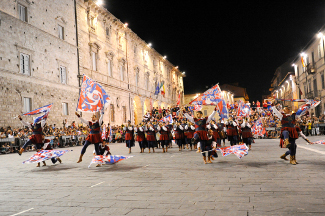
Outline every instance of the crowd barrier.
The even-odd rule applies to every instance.
[[[58,136],[60,137],[54,136],[49,136],[45,137],[45,139],[49,139],[51,140],[50,145],[54,148],[61,148],[84,145],[83,144],[84,142],[86,137],[85,135],[81,135],[75,136],[76,135],[72,135],[68,136]],[[17,153],[19,150],[24,144],[24,143],[28,141],[28,138],[23,139],[19,138],[2,138],[4,139],[0,139],[0,153],[4,154],[13,153]],[[34,149],[34,145],[30,146],[25,150],[27,151],[32,150]]]

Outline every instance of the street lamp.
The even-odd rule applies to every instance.
[[[103,3],[103,1],[101,0],[97,0],[96,4],[99,6],[101,6]]]

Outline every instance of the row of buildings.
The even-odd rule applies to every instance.
[[[271,87],[270,89],[272,97],[283,99],[311,99],[324,101],[325,93],[325,82],[324,78],[325,62],[324,47],[325,49],[325,29],[322,28],[306,46],[304,50],[296,56],[289,59],[286,62],[276,69],[274,76],[271,82]],[[321,104],[311,111],[311,115],[318,116],[325,113],[325,103],[321,101]],[[303,103],[282,102],[284,106],[289,106],[296,112]]]
[[[133,32],[126,24],[122,22],[94,0],[62,0],[50,1],[12,0],[2,0],[0,4],[0,82],[1,86],[0,109],[1,115],[0,126],[20,126],[20,122],[13,118],[20,114],[53,102],[54,104],[48,119],[51,124],[60,125],[65,118],[69,122],[76,120],[74,113],[78,100],[83,73],[102,85],[111,97],[111,103],[104,117],[104,122],[114,124],[121,124],[130,120],[136,124],[140,122],[143,116],[151,106],[165,108],[175,105],[179,95],[183,104],[184,87],[183,82],[184,74],[174,65]],[[165,97],[154,95],[157,83],[164,83],[166,91]]]

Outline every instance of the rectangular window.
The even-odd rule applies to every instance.
[[[124,81],[124,67],[122,64],[120,67],[120,75],[121,81]]]
[[[123,122],[126,123],[127,122],[126,113],[126,106],[122,106],[123,114]]]
[[[321,75],[322,89],[325,89],[324,75],[324,71]]]
[[[24,97],[23,100],[23,108],[24,112],[30,112],[32,109],[32,99],[27,97]]]
[[[110,115],[111,119],[111,122],[115,122],[115,116],[114,109],[114,105],[112,104],[110,104],[110,113],[111,117]]]
[[[62,103],[63,113],[63,115],[69,115],[68,104],[69,103]]]
[[[22,21],[27,22],[27,8],[25,6],[18,4],[19,19]]]
[[[92,52],[92,69],[95,71],[97,71],[97,60],[96,62],[97,58],[97,54],[94,52]]]
[[[61,82],[62,84],[66,84],[67,82],[67,80],[66,67],[62,66],[60,66],[60,74]]]
[[[63,27],[59,25],[58,26],[59,34],[59,38],[63,40],[64,40],[64,27]]]
[[[30,56],[26,54],[21,53],[20,56],[20,71],[21,73],[26,75],[30,75],[30,69],[29,65],[30,61]]]
[[[318,58],[320,59],[322,57],[321,54],[321,44],[319,44],[318,47]]]
[[[136,87],[138,87],[139,77],[139,72],[136,72],[135,83],[136,83]]]
[[[145,85],[146,90],[148,90],[149,86],[149,79],[147,75],[146,78],[145,82],[146,80]]]
[[[112,67],[111,60],[108,60],[107,64],[108,70],[108,76],[112,77]]]
[[[109,32],[110,32],[108,27],[106,27],[106,36],[109,37]]]
[[[207,116],[207,110],[204,110],[204,116]]]

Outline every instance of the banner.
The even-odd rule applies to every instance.
[[[53,103],[48,105],[47,105],[36,109],[32,111],[22,114],[25,115],[35,115],[40,113],[44,113],[44,115],[40,116],[35,119],[34,120],[34,124],[35,124],[42,120],[47,118],[50,111],[53,105]]]
[[[83,82],[81,87],[80,94],[76,110],[78,111],[89,112],[96,112],[101,111],[103,112],[105,108],[108,104],[110,99],[110,97],[106,92],[101,85],[96,82],[92,80],[87,76],[83,74]]]
[[[168,115],[159,120],[160,122],[164,122],[168,121],[170,123],[168,124],[173,124],[173,119],[171,114]]]

